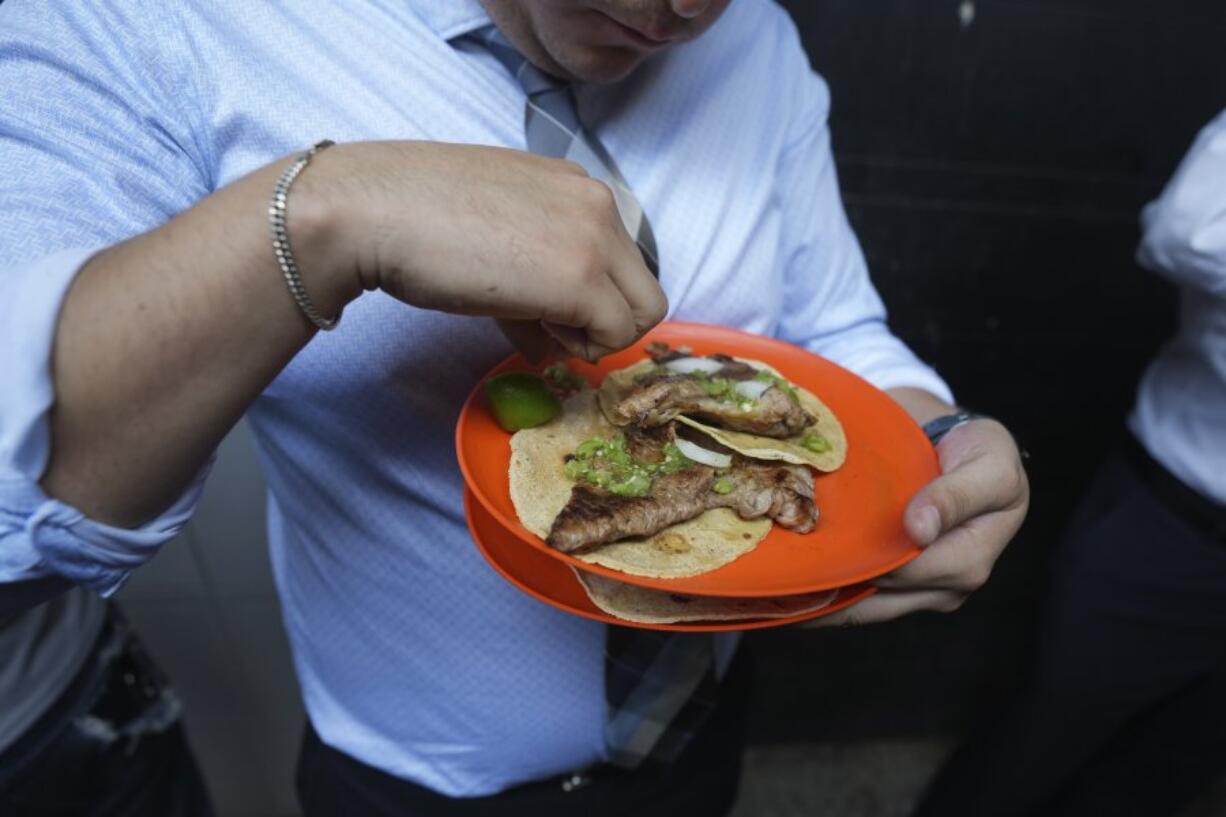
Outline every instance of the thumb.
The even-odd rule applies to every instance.
[[[920,490],[911,500],[904,513],[904,525],[911,539],[922,547],[930,544],[946,532],[980,515],[1007,507],[1013,497],[1008,488],[1008,483],[988,456],[977,456],[969,459],[955,466]]]

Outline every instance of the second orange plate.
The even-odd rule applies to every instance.
[[[464,502],[470,531],[479,550],[491,566],[505,579],[525,593],[560,610],[605,623],[637,628],[686,632],[736,631],[779,627],[828,615],[845,608],[873,594],[876,588],[861,586],[842,589],[832,603],[818,610],[783,618],[732,621],[649,624],[626,621],[604,612],[591,601],[573,572],[566,564],[550,558],[533,548],[527,547],[498,523],[488,512],[471,498],[471,492],[466,490]]]
[[[597,386],[606,374],[645,359],[645,344],[654,341],[691,348],[695,354],[724,353],[769,363],[791,381],[817,394],[832,410],[845,428],[849,448],[846,462],[836,471],[816,477],[816,500],[820,515],[816,531],[801,536],[776,525],[756,549],[720,569],[692,577],[665,580],[634,576],[587,563],[553,550],[520,524],[509,495],[510,435],[496,424],[479,383],[463,406],[456,430],[457,457],[468,488],[484,510],[525,544],[581,569],[629,583],[684,593],[721,596],[782,596],[843,587],[867,581],[906,563],[920,552],[905,534],[902,522],[903,509],[914,493],[940,473],[935,452],[920,428],[891,397],[845,369],[788,343],[721,327],[673,322],[661,325],[633,347],[591,364],[571,362],[571,367]],[[488,374],[531,369],[519,356],[511,357]]]

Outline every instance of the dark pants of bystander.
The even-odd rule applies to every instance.
[[[958,751],[932,784],[915,817],[1109,815],[1116,817],[1175,815],[1226,767],[1226,510],[1180,484],[1130,439],[1123,453],[1107,462],[1081,505],[1056,561],[1052,590],[1040,629],[1035,661],[1018,697],[987,730]]]
[[[7,817],[209,817],[213,811],[179,722],[180,705],[169,685],[114,609],[82,671],[53,705],[16,742],[0,753],[0,815]]]

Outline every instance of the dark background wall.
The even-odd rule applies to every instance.
[[[986,587],[953,616],[923,615],[857,632],[772,632],[755,635],[761,681],[753,730],[757,743],[961,734],[1009,689],[1022,666],[1049,555],[1075,501],[1100,457],[1120,432],[1139,372],[1173,326],[1173,291],[1133,262],[1139,209],[1158,192],[1198,129],[1226,104],[1226,3],[1217,0],[897,0],[785,1],[802,32],[811,60],[833,89],[832,127],[844,198],[897,331],[948,378],[962,403],[1005,419],[1031,454],[1032,514]],[[963,24],[959,9],[973,9],[973,21]]]

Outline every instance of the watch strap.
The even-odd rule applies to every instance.
[[[955,413],[940,416],[924,424],[922,430],[934,446],[948,433],[959,426],[976,419],[994,419],[986,415],[971,411],[960,411]]]

